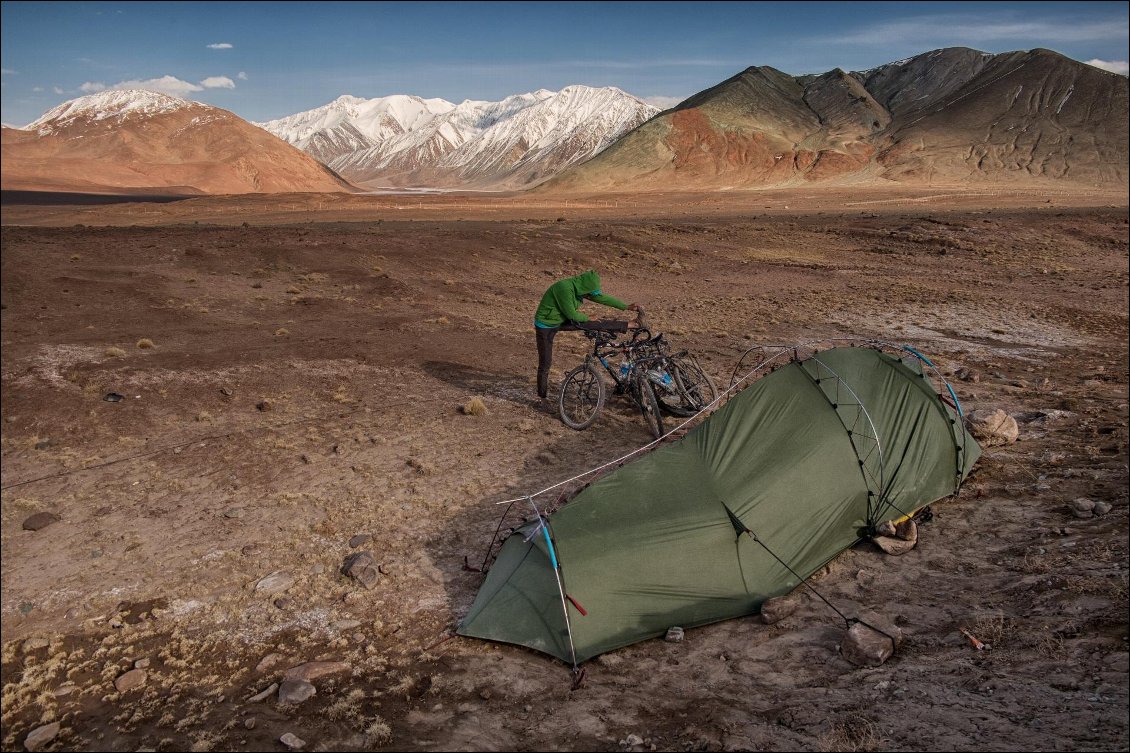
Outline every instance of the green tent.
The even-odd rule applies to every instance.
[[[870,534],[882,521],[895,520],[956,491],[981,452],[962,424],[954,395],[940,396],[922,370],[930,362],[908,347],[893,354],[874,347],[837,347],[786,363],[746,388],[680,440],[667,443],[592,483],[552,515],[542,517],[529,501],[530,520],[507,537],[470,610],[458,627],[458,634],[523,645],[576,664],[607,651],[662,634],[671,626],[691,627],[758,612],[762,601],[788,592],[838,554]]]

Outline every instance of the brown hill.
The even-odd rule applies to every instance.
[[[861,73],[837,71],[797,78],[768,67],[750,68],[659,115],[621,138],[604,152],[546,183],[549,190],[710,189],[797,184],[815,181],[849,182],[883,180],[930,183],[1064,180],[1092,184],[1125,184],[1128,175],[1127,78],[1077,62],[1046,49],[993,55],[964,48],[938,50]]]
[[[213,194],[352,191],[354,187],[310,156],[226,110],[157,93],[137,90],[105,92],[64,103],[24,129],[4,128],[0,151],[3,166],[0,186],[7,190],[78,191],[112,193],[127,189],[150,189],[167,193]]]

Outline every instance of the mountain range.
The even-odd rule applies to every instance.
[[[711,190],[809,184],[814,182],[941,184],[1063,182],[1125,187],[1128,175],[1128,79],[1042,49],[996,54],[950,47],[863,71],[792,76],[770,67],[751,67],[663,112],[618,89],[577,86],[514,95],[497,102],[467,100],[460,104],[399,94],[369,100],[345,95],[322,107],[255,125],[225,110],[150,91],[108,91],[65,102],[22,129],[2,128],[0,185],[5,189],[106,192],[215,193],[370,190],[387,187],[414,187],[564,191]]]
[[[546,189],[571,190],[710,189],[800,184],[818,181],[856,182],[881,180],[920,184],[1055,181],[1126,186],[1128,174],[1128,79],[1067,58],[1050,50],[990,54],[966,48],[948,48],[860,72],[836,70],[817,75],[791,76],[770,67],[752,67],[690,98],[629,133],[598,156],[554,178]]]
[[[369,100],[345,95],[322,107],[258,125],[312,155],[354,183],[365,186],[422,186],[476,188],[523,188],[533,185],[569,166],[592,157],[624,134],[657,114],[660,110],[618,89],[574,85],[555,92],[544,90],[511,96],[497,102],[467,100],[458,105],[443,100],[397,95]]]
[[[146,90],[114,90],[86,96],[60,104],[23,129],[2,128],[1,148],[3,189],[104,193],[145,191],[172,194],[223,194],[304,191],[334,192],[352,190],[352,186],[310,156],[226,110]]]

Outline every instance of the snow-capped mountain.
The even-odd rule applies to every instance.
[[[444,100],[398,95],[368,100],[345,95],[322,107],[258,125],[319,159],[356,184],[410,186],[523,187],[542,181],[567,166],[593,156],[623,134],[658,113],[657,109],[618,89],[571,86],[557,92],[544,90],[511,96],[497,102],[468,100],[456,105]]]
[[[146,90],[105,91],[64,102],[19,131],[5,132],[2,179],[5,188],[107,192],[142,189],[181,194],[271,192],[348,191],[353,188],[315,159],[230,112],[212,106]]]

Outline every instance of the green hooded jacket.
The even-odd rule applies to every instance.
[[[550,286],[543,296],[535,313],[535,327],[551,328],[560,326],[568,321],[579,322],[589,321],[589,317],[578,310],[586,299],[624,311],[628,307],[624,302],[616,298],[602,293],[600,278],[594,270],[590,269],[579,275],[561,280]]]

